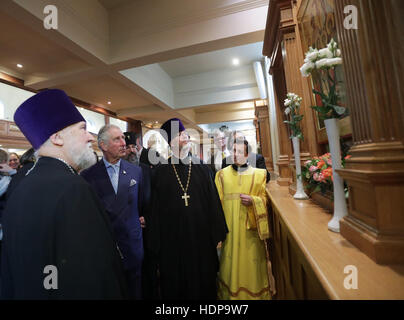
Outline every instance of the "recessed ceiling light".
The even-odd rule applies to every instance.
[[[233,65],[239,65],[240,62],[238,58],[234,58],[232,61]]]
[[[17,64],[18,69],[19,68],[23,68],[23,65],[19,64]]]

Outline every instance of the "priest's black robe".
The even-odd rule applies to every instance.
[[[81,177],[70,170],[68,166],[61,161],[50,157],[41,157],[30,173],[22,180],[8,199],[3,217],[3,227],[4,231],[1,276],[1,294],[3,299],[121,299],[126,297],[126,289],[122,264],[109,221],[100,201],[90,185]],[[44,281],[53,285],[57,284],[57,289],[45,289]],[[46,270],[45,266],[55,266],[57,272]],[[51,280],[45,277],[53,275]]]
[[[218,269],[218,259],[216,247],[219,242],[225,240],[227,228],[219,197],[209,167],[205,164],[192,164],[189,187],[187,191],[189,206],[185,206],[183,198],[183,192],[178,182],[171,163],[173,158],[169,158],[169,164],[162,164],[155,169],[152,182],[152,209],[150,223],[145,227],[149,229],[149,246],[157,255],[160,280],[161,298],[166,299],[216,299],[216,277]],[[175,167],[185,189],[186,186],[189,166],[189,157]],[[199,163],[200,159],[192,157],[193,163]]]

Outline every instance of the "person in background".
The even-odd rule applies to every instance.
[[[8,165],[13,169],[18,170],[20,166],[20,160],[18,154],[14,153],[10,153],[9,156]]]
[[[14,115],[14,121],[38,154],[38,160],[12,193],[7,201],[3,216],[3,238],[0,294],[2,299],[10,300],[41,299],[122,299],[127,297],[121,258],[119,255],[109,219],[98,197],[92,188],[76,171],[91,166],[95,161],[91,144],[95,140],[87,130],[85,120],[65,92],[57,89],[43,90],[31,97],[19,106]]]
[[[153,135],[148,139],[148,144],[147,142],[148,146],[148,149],[152,149],[156,150],[157,140],[157,138],[155,134]]]
[[[219,289],[217,298],[227,300],[263,300],[270,299],[275,292],[275,283],[272,274],[271,264],[266,240],[270,237],[268,215],[266,205],[267,201],[266,192],[266,177],[267,173],[265,169],[252,168],[247,162],[249,150],[247,139],[236,139],[233,145],[234,164],[217,172],[215,182],[223,208],[229,232],[223,244],[220,259],[220,266],[218,279]]]
[[[147,165],[151,168],[154,168],[158,164],[160,156],[158,152],[154,149],[147,149],[142,146],[142,137],[141,133],[125,132],[125,139],[131,143],[127,145],[127,156],[130,162],[136,164],[142,163]]]
[[[111,124],[102,127],[98,134],[98,145],[103,154],[103,159],[93,166],[81,172],[81,176],[90,183],[102,201],[109,215],[118,244],[122,255],[129,292],[131,299],[141,299],[141,272],[144,254],[143,243],[142,228],[145,223],[144,217],[140,215],[143,195],[143,182],[142,171],[139,167],[128,162],[122,159],[126,153],[126,147],[125,138],[120,128]]]
[[[219,129],[215,129],[213,133],[214,145],[214,151],[211,157],[210,162],[209,164],[215,176],[216,172],[222,168],[222,163],[225,158],[229,156],[230,156],[230,152],[227,148],[228,137],[227,132],[223,131]]]
[[[36,161],[35,154],[35,149],[31,148],[28,150],[21,156],[20,161],[20,168],[15,175],[13,175],[5,196],[6,201],[10,196],[17,186],[26,175],[27,173],[33,166]]]
[[[254,168],[258,168],[267,170],[266,182],[268,183],[270,179],[270,174],[266,167],[265,160],[265,159],[261,154],[253,153],[250,146],[248,146],[249,149],[247,163]],[[234,131],[231,136],[231,138],[228,143],[228,146],[229,150],[233,150],[233,147],[234,141],[241,140],[246,140],[246,138],[244,134],[240,131]],[[232,164],[234,164],[234,155],[230,155],[224,159],[222,164],[222,168],[224,168]]]
[[[35,163],[36,161],[35,151],[34,148],[31,148],[24,152],[20,159],[20,164],[21,168],[25,166],[26,165]]]
[[[6,202],[6,192],[9,187],[11,179],[11,175],[14,175],[16,172],[16,170],[10,167],[7,163],[9,163],[9,155],[6,150],[0,149],[0,264],[1,262],[1,251],[3,234],[2,225],[2,215]]]

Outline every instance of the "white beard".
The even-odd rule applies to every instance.
[[[78,146],[72,145],[74,146],[70,149],[68,151],[69,156],[72,160],[74,164],[77,169],[77,171],[80,171],[86,169],[90,167],[96,163],[96,159],[95,156],[91,143],[88,143],[85,148],[81,149],[81,150],[76,147]]]

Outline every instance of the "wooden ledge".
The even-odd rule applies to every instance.
[[[404,265],[378,265],[339,234],[328,230],[327,225],[332,216],[310,200],[295,200],[289,195],[288,187],[280,186],[274,181],[270,181],[266,187],[273,207],[277,212],[302,252],[330,299],[404,299]],[[349,274],[344,274],[344,268],[350,265],[355,266],[358,271],[358,289],[345,289],[344,280]]]

